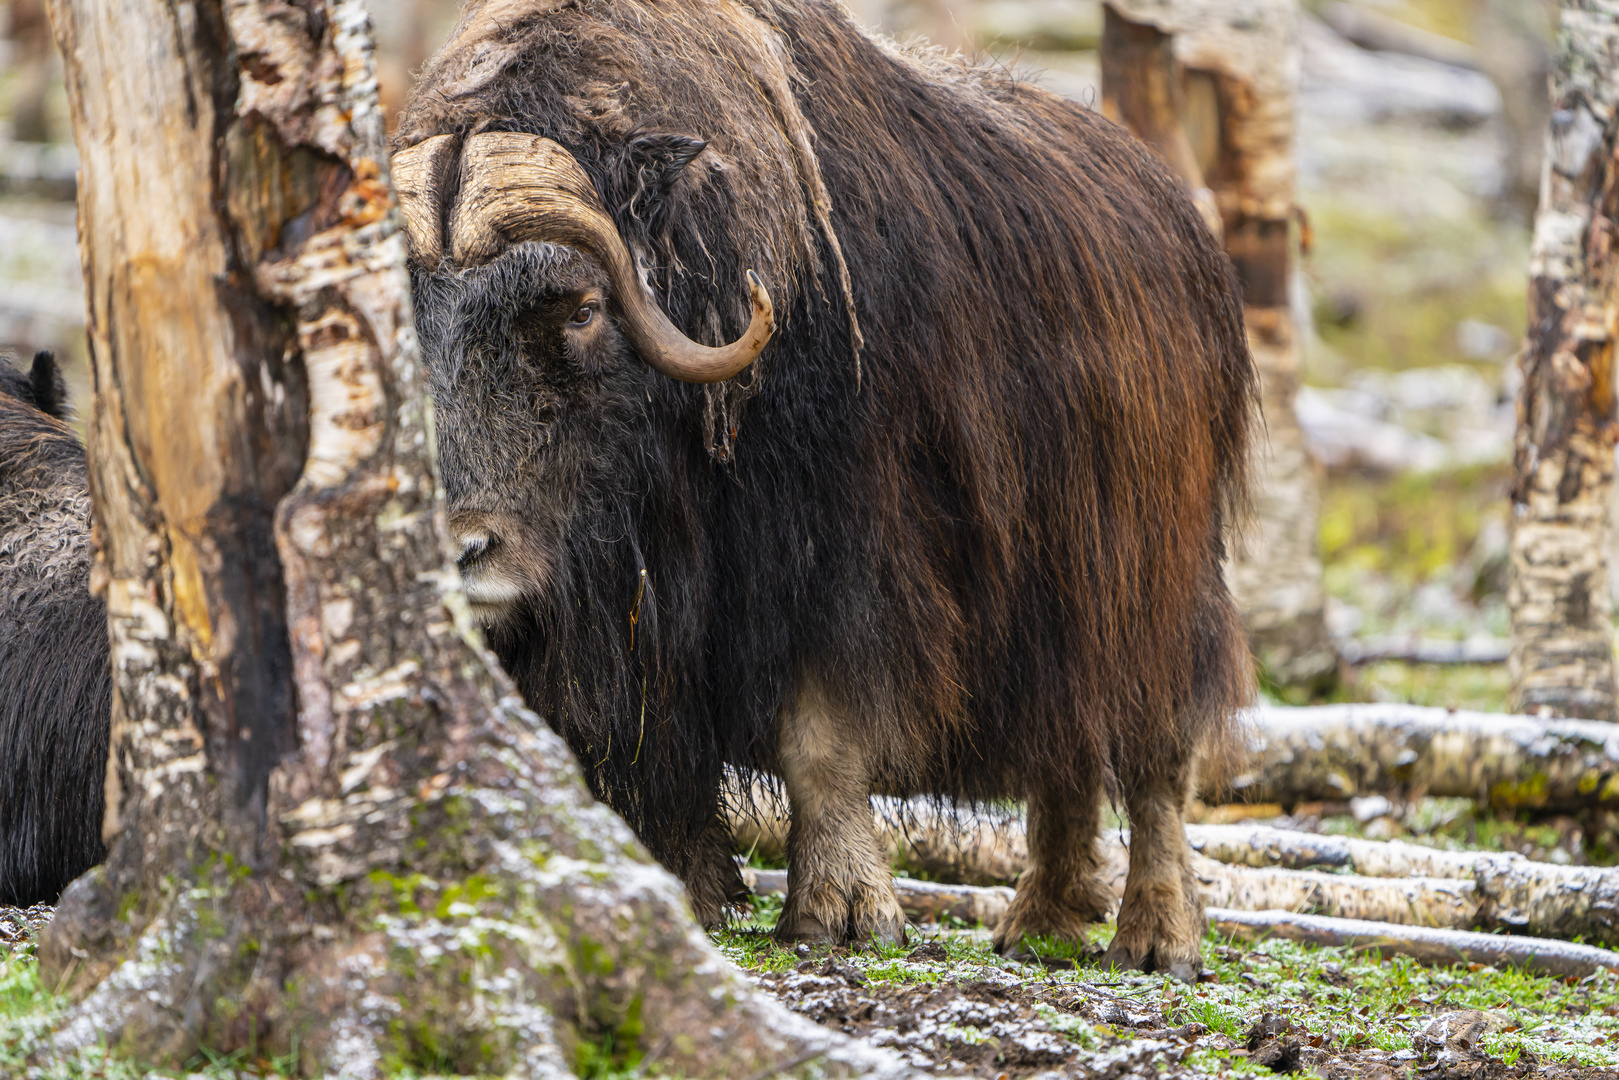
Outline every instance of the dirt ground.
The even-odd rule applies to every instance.
[[[908,950],[782,950],[761,929],[724,935],[720,942],[760,985],[796,1011],[829,1027],[897,1050],[917,1067],[942,1074],[992,1078],[1311,1074],[1331,1080],[1383,1077],[1465,1080],[1540,1077],[1619,1078],[1619,1061],[1604,1048],[1619,1035],[1619,976],[1608,973],[1572,983],[1491,969],[1435,971],[1404,960],[1270,941],[1248,949],[1210,938],[1200,985],[1188,987],[1158,976],[1100,971],[1093,962],[1099,943],[1077,957],[995,957],[983,931],[927,930]]]

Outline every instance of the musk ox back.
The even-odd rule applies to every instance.
[[[0,358],[0,905],[52,902],[67,883],[102,859],[104,853],[100,833],[111,692],[106,616],[103,604],[89,593],[90,509],[84,451],[69,426],[65,388],[51,356],[41,352],[26,375]]]
[[[711,922],[742,893],[718,810],[724,765],[781,776],[791,804],[790,891],[778,932],[809,940],[899,936],[903,922],[869,818],[869,792],[1029,800],[1032,862],[996,942],[1009,948],[1027,934],[1077,935],[1109,907],[1091,851],[1103,795],[1122,798],[1134,826],[1131,873],[1111,960],[1191,975],[1202,925],[1180,825],[1193,759],[1251,693],[1249,660],[1220,569],[1230,508],[1241,501],[1255,385],[1230,266],[1177,184],[1140,144],[1100,117],[1005,74],[870,37],[824,0],[492,1],[471,5],[453,39],[425,70],[403,120],[395,168],[412,244],[417,314],[436,412],[442,471],[470,598],[525,696],[568,736],[596,788],[685,881],[698,914]]]

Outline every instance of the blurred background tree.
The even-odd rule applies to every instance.
[[[1619,336],[1619,263],[1615,219],[1619,214],[1619,92],[1612,75],[1619,58],[1619,14],[1606,4],[1582,0],[1564,0],[1550,85],[1551,114],[1530,268],[1528,336],[1520,358],[1512,513],[1510,704],[1513,710],[1616,720],[1610,556],[1615,444],[1619,440],[1613,383],[1615,338]]]
[[[1317,550],[1320,483],[1295,413],[1301,370],[1300,319],[1292,309],[1297,269],[1294,91],[1298,76],[1298,8],[1295,0],[1110,0],[1105,4],[1100,56],[1104,114],[1137,132],[1184,179],[1231,258],[1240,282],[1251,350],[1260,373],[1262,406],[1268,438],[1256,449],[1253,514],[1240,525],[1227,571],[1259,663],[1270,682],[1329,691],[1337,680],[1338,656],[1327,627],[1321,565]]]

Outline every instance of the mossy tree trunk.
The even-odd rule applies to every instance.
[[[1521,373],[1512,508],[1509,677],[1512,709],[1605,720],[1617,719],[1608,544],[1616,438],[1613,354],[1619,330],[1619,260],[1615,219],[1619,212],[1619,118],[1619,22],[1612,5],[1594,0],[1566,0],[1562,7],[1551,88],[1552,112],[1530,267],[1528,337],[1519,359]]]
[[[1337,655],[1324,621],[1325,600],[1316,541],[1319,483],[1293,408],[1300,377],[1300,335],[1290,308],[1295,206],[1293,85],[1298,63],[1297,0],[1110,0],[1105,4],[1102,65],[1104,113],[1133,129],[1184,179],[1234,261],[1242,291],[1249,341],[1260,376],[1267,439],[1256,453],[1254,514],[1241,530],[1228,568],[1254,650],[1269,676],[1283,683],[1318,685],[1336,677]]]
[[[44,978],[74,1001],[43,1058],[106,1042],[120,1056],[175,1068],[201,1050],[295,1054],[300,1075],[378,1076],[397,1069],[552,1077],[606,1058],[699,1077],[813,1068],[835,1075],[898,1075],[897,1059],[847,1042],[759,997],[693,925],[678,883],[650,861],[623,823],[588,796],[566,746],[515,698],[472,629],[445,542],[395,204],[389,187],[366,13],[358,0],[51,0],[83,166],[79,206],[96,392],[89,427],[100,585],[108,600],[115,686],[105,865],[70,886],[40,952]]]

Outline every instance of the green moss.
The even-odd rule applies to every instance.
[[[643,1028],[641,1017],[643,1000],[638,994],[632,1001],[622,1022],[595,1040],[581,1040],[576,1049],[575,1073],[586,1080],[609,1080],[620,1077],[639,1077],[642,1072],[640,1066],[644,1056],[641,1047]]]
[[[435,918],[444,919],[454,916],[467,916],[475,913],[479,904],[485,899],[498,896],[499,892],[488,875],[472,875],[463,881],[449,884],[442,888],[441,897],[435,908]]]
[[[419,894],[439,891],[439,882],[418,873],[410,873],[399,877],[379,868],[367,876],[368,883],[374,887],[369,894],[369,902],[365,905],[375,913],[393,914],[408,916],[419,916],[424,912],[419,900]]]
[[[439,1016],[430,1012],[426,1015],[419,1014],[408,1020],[397,1020],[389,1026],[393,1044],[383,1055],[384,1073],[390,1076],[440,1075],[473,1076],[494,1076],[506,1072],[500,1065],[501,1048],[484,1038],[446,1036],[445,1032],[455,1030],[456,1025],[442,1023]]]
[[[579,937],[574,940],[571,947],[574,969],[582,976],[597,974],[605,976],[612,974],[615,966],[612,955],[597,942],[589,937]]]
[[[1500,781],[1490,788],[1490,802],[1495,806],[1510,809],[1545,806],[1550,779],[1543,773],[1538,772],[1526,778],[1516,781]]]

